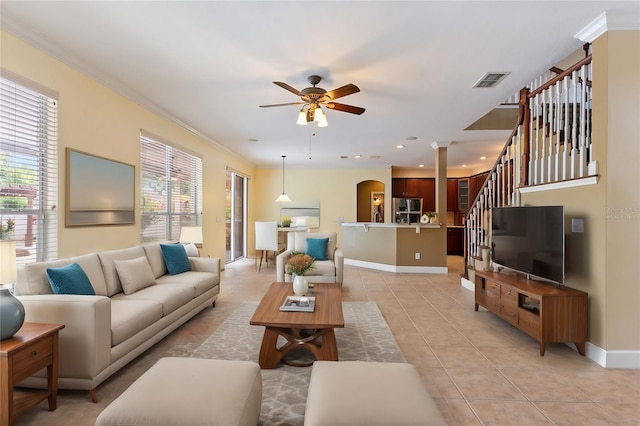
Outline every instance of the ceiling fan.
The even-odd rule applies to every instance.
[[[334,102],[336,99],[356,93],[361,90],[353,84],[349,84],[330,91],[315,86],[320,82],[322,78],[316,75],[311,75],[307,79],[312,86],[305,88],[300,91],[283,82],[275,82],[273,83],[291,92],[300,97],[301,101],[288,103],[265,105],[259,105],[263,108],[276,107],[294,105],[303,105],[297,123],[301,125],[305,125],[309,122],[316,121],[321,128],[327,125],[325,116],[320,107],[322,105],[329,109],[360,115],[365,112],[365,108]]]

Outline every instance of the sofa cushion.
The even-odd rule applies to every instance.
[[[147,244],[143,245],[144,250],[152,270],[156,279],[159,277],[168,273],[164,260],[160,246],[157,242],[152,244]]]
[[[125,294],[131,294],[137,291],[152,285],[155,284],[155,278],[149,264],[146,255],[138,258],[129,260],[115,260],[114,262],[123,290]]]
[[[336,269],[334,261],[324,260],[326,261],[316,261],[314,264],[314,270],[310,271],[309,275],[316,276],[325,276],[334,277],[336,274]]]
[[[318,261],[328,260],[327,254],[327,250],[329,238],[307,238],[306,242],[307,248],[306,254],[314,258]]]
[[[306,241],[310,238],[329,238],[327,250],[327,256],[329,260],[334,260],[334,253],[336,249],[337,233],[333,232],[325,233],[319,233],[294,232],[289,234],[294,234],[293,241],[294,242],[293,247],[290,247],[287,249],[297,252],[307,253],[307,245]]]
[[[24,270],[24,274],[20,274],[16,288],[16,294],[23,295],[29,295],[52,294],[53,292],[46,273],[46,269],[69,265],[75,262],[79,264],[89,279],[96,294],[106,296],[107,294],[107,289],[101,264],[97,254],[93,253],[76,257],[52,261],[30,263],[23,266]]]
[[[197,297],[204,293],[219,283],[219,275],[209,272],[204,272],[190,271],[181,274],[173,275],[166,275],[157,279],[157,284],[169,284],[191,286],[194,290],[194,297]]]
[[[111,347],[115,346],[123,342],[156,322],[162,318],[162,304],[157,301],[151,300],[129,299],[122,294],[111,298]]]
[[[46,272],[52,289],[55,294],[95,295],[95,292],[86,274],[79,264],[75,262],[66,266],[55,268],[47,268]]]
[[[182,244],[160,244],[164,260],[168,271],[170,275],[174,275],[185,272],[190,271],[191,267],[185,248]]]
[[[162,317],[167,315],[191,301],[195,296],[195,290],[193,286],[177,285],[153,285],[129,295],[123,293],[113,296],[112,300],[146,300],[160,303],[162,307]]]
[[[115,260],[129,260],[138,258],[145,255],[142,245],[128,248],[101,252],[98,253],[101,263],[107,287],[107,295],[112,296],[123,291],[114,263]]]

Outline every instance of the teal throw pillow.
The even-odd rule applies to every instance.
[[[327,249],[329,238],[306,238],[307,249],[306,254],[314,258],[319,261],[328,260],[327,253]]]
[[[77,262],[63,267],[46,269],[47,276],[52,289],[55,294],[95,295],[95,292],[86,274]]]
[[[170,275],[174,275],[189,271],[191,270],[191,265],[184,246],[181,244],[160,244],[162,253],[167,269]]]

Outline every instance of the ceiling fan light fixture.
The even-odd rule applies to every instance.
[[[298,115],[298,118],[296,123],[299,125],[307,125],[307,113],[303,107],[300,111]]]
[[[327,121],[325,113],[324,115],[323,113],[319,121],[318,122],[318,127],[322,127],[321,128],[329,126]]]

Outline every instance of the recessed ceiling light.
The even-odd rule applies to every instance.
[[[348,156],[343,155],[339,157],[342,159],[348,159]]]
[[[413,136],[409,136],[411,137],[407,137],[406,140],[410,141],[413,140],[417,140],[417,137]]]
[[[462,165],[463,168],[468,166],[465,164]]]
[[[251,142],[258,142],[259,140],[255,138],[249,138],[248,141]]]
[[[424,167],[424,164],[421,164],[417,167],[422,168]]]
[[[358,159],[362,157],[361,155],[355,155],[354,158]]]
[[[486,158],[486,156],[481,156],[480,158],[481,160],[485,160]]]
[[[399,148],[397,149],[401,149],[405,147],[405,145],[399,144],[395,147]]]
[[[378,155],[372,155],[371,154],[370,159],[380,159],[380,156]]]

